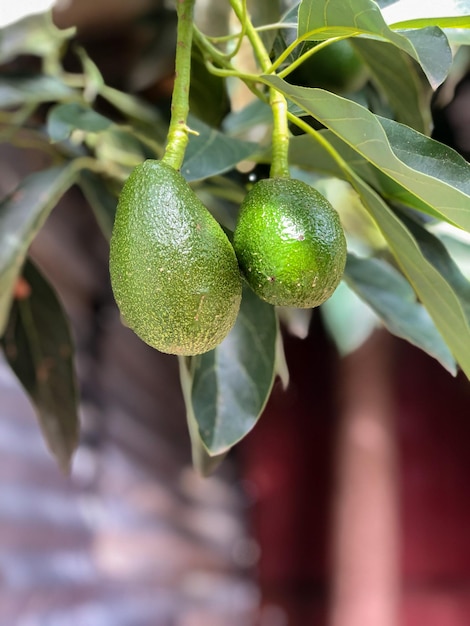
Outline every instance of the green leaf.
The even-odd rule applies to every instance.
[[[79,425],[77,410],[77,388],[73,363],[73,348],[71,336],[66,316],[56,294],[48,282],[31,262],[27,262],[22,275],[31,289],[29,297],[15,300],[2,343],[7,360],[34,404],[42,431],[48,445],[63,471],[68,472],[72,455],[78,443]]]
[[[58,104],[50,110],[47,120],[47,131],[51,140],[57,142],[65,140],[69,138],[73,131],[80,130],[89,133],[97,133],[107,129],[114,124],[110,119],[96,112],[86,105],[79,103]]]
[[[215,456],[210,456],[205,447],[200,436],[197,422],[195,417],[191,399],[191,392],[193,381],[191,371],[191,358],[178,357],[180,373],[180,381],[186,408],[188,428],[191,442],[192,460],[194,468],[203,476],[207,476],[213,473],[226,456],[226,452]]]
[[[52,76],[40,76],[22,77],[6,77],[0,78],[0,108],[5,109],[20,106],[24,104],[30,104],[46,102],[59,102],[74,99],[78,97],[76,92],[67,86],[58,79]]]
[[[230,137],[208,126],[196,118],[190,116],[188,123],[191,129],[199,134],[190,136],[181,172],[187,181],[195,181],[222,173],[234,168],[239,162],[254,155],[258,149],[257,144]]]
[[[365,302],[370,306],[391,333],[408,341],[438,360],[451,374],[456,375],[456,365],[451,353],[435,326],[427,310],[416,300],[416,296],[411,286],[405,278],[389,264],[382,260],[373,258],[367,259],[349,255],[347,262],[344,278],[349,287]]]
[[[443,33],[434,28],[422,30],[419,37],[415,39],[404,34],[392,31],[387,25],[377,4],[372,0],[350,0],[346,2],[342,0],[302,0],[299,9],[299,16],[298,33],[299,37],[305,36],[310,33],[308,39],[313,41],[326,40],[333,37],[343,36],[368,35],[391,43],[411,56],[420,64],[431,85],[435,89],[444,81],[452,62],[452,55],[447,39]]]
[[[217,129],[230,108],[229,101],[227,92],[225,79],[210,73],[205,64],[202,54],[195,45],[192,50],[191,67],[191,78],[189,94],[189,106],[192,114],[209,126]]]
[[[449,222],[466,230],[470,230],[470,165],[454,151],[401,124],[375,115],[360,105],[335,94],[318,89],[311,89],[290,85],[278,77],[267,76],[263,78],[308,113],[316,118],[359,155],[380,170],[389,178],[417,198],[420,202],[419,208],[432,216]]]
[[[382,10],[382,14],[387,23],[397,28],[409,28],[418,29],[423,27],[435,25],[444,28],[470,28],[470,4],[469,0],[446,0],[439,2],[426,3],[421,0],[400,0],[388,4]]]
[[[116,194],[112,192],[107,181],[100,176],[89,171],[83,170],[80,174],[78,183],[86,199],[94,212],[97,221],[106,239],[110,239],[112,231],[117,203],[117,198]]]
[[[43,224],[49,213],[66,190],[75,182],[76,172],[73,165],[68,164],[55,167],[32,174],[26,177],[15,191],[4,199],[0,204],[0,337],[3,333],[7,322],[14,287],[31,242]]]
[[[222,454],[239,441],[253,428],[265,406],[271,391],[274,379],[276,363],[276,341],[278,330],[277,320],[274,308],[261,300],[245,286],[240,312],[235,326],[226,338],[216,349],[192,359],[192,380],[191,402],[202,442],[211,456]]]
[[[238,111],[233,111],[226,116],[223,122],[223,128],[225,132],[231,135],[237,135],[242,134],[259,124],[264,124],[268,125],[272,124],[272,112],[270,106],[261,100],[255,99],[242,109]]]
[[[289,164],[296,165],[302,168],[312,170],[324,175],[330,175],[343,178],[344,174],[333,157],[325,149],[320,143],[315,141],[310,135],[306,134],[292,137],[289,142]]]
[[[414,288],[419,298],[430,314],[438,330],[466,375],[470,378],[470,286],[448,254],[443,245],[434,237],[417,224],[405,218],[400,219],[388,206],[373,189],[357,176],[353,175],[352,182],[361,196],[363,202],[377,224],[401,268]]]
[[[398,121],[428,135],[431,127],[431,116],[429,106],[430,87],[425,91],[424,83],[418,74],[417,66],[408,55],[390,44],[370,39],[353,38],[351,42],[354,48],[359,54],[368,68],[372,80],[389,103]]]
[[[333,340],[340,355],[347,356],[360,347],[370,336],[378,324],[378,318],[369,306],[349,287],[347,283],[343,280],[329,299],[321,305],[320,311],[326,330]]]
[[[11,24],[6,28],[0,29],[0,65],[12,60],[17,56],[26,54],[46,57],[52,54],[57,54],[63,45],[64,41],[73,35],[75,29],[60,30],[53,23],[50,13],[43,13],[39,15],[33,15],[20,20]]]

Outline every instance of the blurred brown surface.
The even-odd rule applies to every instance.
[[[193,472],[176,359],[150,349],[121,324],[111,295],[107,266],[107,246],[89,209],[76,189],[62,200],[33,244],[31,254],[56,287],[72,321],[81,391],[82,443],[74,461],[71,478],[63,477],[46,449],[30,404],[5,363],[0,361],[0,625],[157,626],[252,625],[258,602],[258,593],[250,572],[257,558],[256,545],[250,537],[245,522],[245,502],[230,460],[218,475],[204,481]],[[12,173],[3,188],[12,186],[35,162],[17,158],[14,150],[1,152]]]

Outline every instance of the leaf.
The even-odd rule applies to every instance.
[[[64,472],[69,472],[72,455],[78,443],[79,425],[77,410],[77,388],[73,364],[73,347],[69,326],[63,309],[54,291],[48,282],[31,262],[27,262],[23,271],[23,277],[30,289],[30,295],[22,299],[16,299],[12,308],[8,324],[2,343],[7,360],[34,404],[42,431],[49,447]]]
[[[241,161],[254,155],[259,148],[256,144],[227,136],[191,116],[188,122],[191,129],[197,132],[197,137],[191,134],[181,172],[187,181],[199,180],[225,172],[233,168]]]
[[[318,89],[311,89],[290,85],[278,77],[267,75],[264,79],[308,113],[316,118],[353,150],[380,170],[389,178],[421,201],[420,208],[434,217],[445,220],[466,230],[470,230],[470,165],[453,150],[401,124],[377,116],[358,104],[335,94]]]
[[[191,358],[187,359],[184,357],[178,357],[180,373],[180,380],[186,408],[188,427],[191,442],[192,460],[194,468],[203,476],[207,476],[214,472],[225,457],[226,453],[214,456],[209,455],[201,439],[191,400],[192,377],[190,369]]]
[[[416,29],[432,25],[449,28],[470,28],[470,4],[469,0],[447,0],[439,2],[425,3],[420,0],[397,0],[399,1],[389,3],[382,10],[382,14],[387,23],[396,27],[403,28],[412,28]]]
[[[452,62],[452,55],[447,39],[444,34],[436,28],[424,29],[420,32],[419,38],[413,39],[402,33],[392,31],[387,25],[377,4],[372,0],[350,0],[346,2],[342,0],[301,0],[299,12],[298,36],[302,37],[311,34],[306,38],[313,41],[326,40],[333,37],[355,36],[363,34],[388,41],[414,58],[421,66],[431,85],[435,89],[444,81]]]
[[[350,254],[348,258],[344,278],[349,287],[365,302],[374,310],[386,327],[391,333],[408,341],[438,360],[451,374],[456,375],[456,365],[451,353],[435,326],[427,310],[416,300],[416,296],[410,284],[399,272],[383,260],[371,258],[360,258]]]
[[[97,133],[106,130],[114,123],[109,119],[83,104],[79,103],[58,104],[50,110],[47,120],[47,131],[51,140],[57,142],[65,140],[69,138],[73,131],[80,130],[89,133]]]
[[[238,111],[233,111],[226,116],[223,122],[223,130],[231,135],[237,135],[245,133],[258,124],[268,125],[272,124],[272,112],[270,106],[261,100],[256,99],[251,101],[248,105]]]
[[[341,178],[345,175],[334,159],[320,143],[307,134],[292,137],[289,142],[289,163],[305,169],[309,169],[324,175],[332,175]]]
[[[49,213],[66,190],[75,182],[76,174],[73,164],[67,164],[38,172],[27,176],[15,191],[4,199],[0,204],[0,337],[3,333],[8,317],[14,286],[32,240],[42,226]]]
[[[114,218],[117,204],[117,197],[110,189],[107,182],[101,177],[89,171],[83,170],[80,174],[78,183],[84,195],[94,212],[97,221],[106,239],[110,239],[114,222]]]
[[[216,349],[192,359],[192,379],[191,402],[202,442],[211,456],[222,454],[239,441],[253,428],[264,408],[270,394],[274,379],[276,364],[276,342],[278,327],[275,311],[272,306],[260,300],[249,288],[245,286],[240,312],[234,328]]]
[[[52,76],[35,76],[28,77],[6,77],[0,78],[0,108],[5,109],[20,106],[24,104],[30,104],[46,102],[59,102],[76,98],[77,96],[76,92],[67,86],[58,79]]]
[[[414,288],[419,298],[428,311],[438,330],[466,375],[470,378],[470,285],[462,275],[441,243],[434,237],[417,224],[403,217],[400,219],[387,205],[376,192],[357,176],[353,175],[352,182],[362,198],[364,204],[376,222],[401,268]]]
[[[397,120],[423,133],[429,133],[431,126],[431,118],[428,100],[430,89],[425,90],[417,70],[416,65],[408,55],[390,44],[370,39],[353,38],[351,42],[354,48],[360,55],[367,67],[374,83],[390,104]]]
[[[11,60],[20,55],[26,54],[46,57],[52,54],[56,54],[63,45],[64,41],[73,35],[74,29],[59,30],[53,23],[50,13],[42,13],[44,14],[30,16],[13,23],[6,28],[0,29],[0,63],[3,64]]]
[[[191,78],[189,94],[189,107],[193,115],[208,125],[214,128],[218,128],[229,109],[229,100],[226,87],[226,81],[221,77],[210,73],[205,64],[202,54],[195,45],[192,49],[191,68]]]
[[[329,299],[321,305],[320,312],[327,331],[333,340],[340,355],[345,356],[350,354],[360,347],[370,336],[377,326],[378,320],[376,315],[368,305],[349,287],[347,283],[343,280]]]

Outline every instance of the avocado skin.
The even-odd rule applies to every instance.
[[[259,297],[274,305],[302,308],[312,308],[321,304],[332,295],[343,275],[347,253],[345,236],[337,213],[327,199],[315,189],[300,180],[285,178],[269,178],[258,181],[247,194],[240,208],[233,244],[243,273],[248,283]]]
[[[162,352],[188,356],[204,353],[216,347],[228,333],[235,322],[240,305],[242,282],[235,254],[231,244],[220,226],[201,202],[180,173],[162,161],[147,160],[135,168],[124,185],[119,199],[110,247],[110,273],[113,292],[125,323],[146,343]]]

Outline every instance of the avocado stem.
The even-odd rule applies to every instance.
[[[193,30],[193,13],[195,0],[176,0],[177,20],[177,35],[175,65],[175,75],[171,106],[171,115],[163,161],[177,170],[181,169],[188,140],[188,132],[187,119],[189,111],[189,96],[191,61],[191,53]]]
[[[287,117],[287,102],[285,96],[272,87],[269,87],[269,103],[271,107],[273,116],[272,151],[272,158],[270,174],[271,177],[289,177],[288,155],[289,143],[289,137]],[[247,13],[246,6],[246,0],[230,0],[231,5],[237,17],[245,31],[261,68],[264,73],[270,73],[271,61],[268,53],[260,36],[251,21]]]

